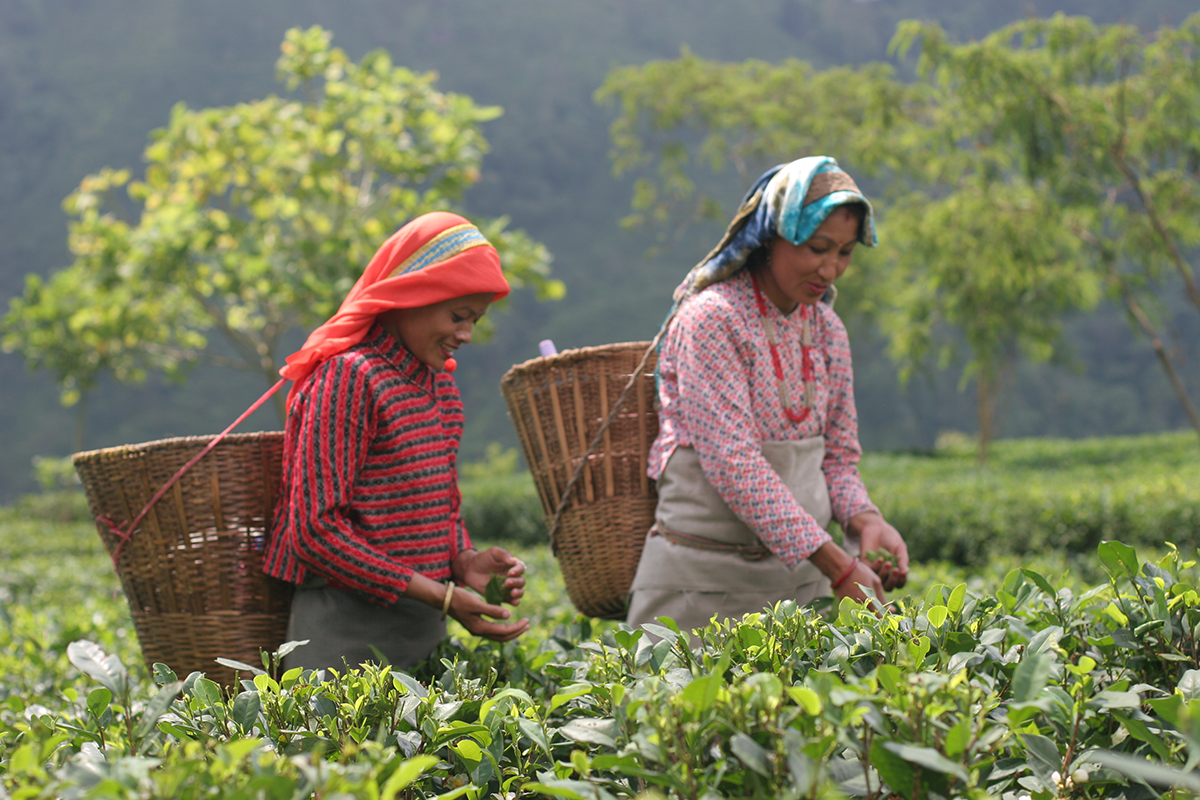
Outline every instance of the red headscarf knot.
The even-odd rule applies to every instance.
[[[296,388],[322,361],[359,343],[367,334],[377,315],[393,309],[421,307],[472,294],[491,293],[497,301],[509,293],[510,287],[503,275],[498,254],[477,228],[461,216],[447,212],[433,212],[421,216],[403,226],[380,247],[333,317],[313,331],[301,349],[287,358],[279,374],[294,382],[287,402],[290,407]]]

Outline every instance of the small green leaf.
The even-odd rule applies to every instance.
[[[693,680],[683,691],[682,696],[683,702],[691,706],[696,712],[701,713],[712,707],[716,700],[723,681],[723,676],[719,673],[713,673]]]
[[[802,686],[793,686],[787,688],[787,693],[797,705],[803,709],[809,716],[816,716],[820,714],[822,707],[821,701],[817,694],[810,689]],[[881,671],[883,667],[892,665],[884,665],[880,667]]]
[[[1195,669],[1191,669],[1184,672],[1177,684],[1176,689],[1183,697],[1185,701],[1200,699],[1200,670]]]
[[[947,608],[953,613],[957,613],[961,612],[964,606],[967,588],[965,583],[959,583],[953,589],[947,602]]]
[[[492,574],[489,579],[484,591],[484,598],[487,603],[493,605],[498,605],[511,602],[512,588],[505,585],[506,580],[506,576],[501,574]]]
[[[619,727],[615,719],[579,718],[571,720],[559,729],[559,733],[576,742],[600,745],[616,749],[617,745],[616,739],[619,734]]]
[[[550,704],[550,711],[553,711],[573,699],[582,696],[589,694],[594,691],[595,687],[592,683],[577,683],[563,688],[561,691],[552,696]]]
[[[1057,597],[1057,592],[1045,577],[1035,571],[1028,569],[1021,569],[1022,573],[1038,587],[1043,593],[1052,598]]]
[[[1035,700],[1048,681],[1052,664],[1052,657],[1044,652],[1033,656],[1026,656],[1017,666],[1012,683],[1012,700],[1017,703],[1023,703]]]
[[[1091,753],[1089,758],[1106,767],[1124,775],[1144,781],[1155,786],[1168,787],[1181,787],[1194,792],[1200,791],[1200,778],[1193,773],[1186,773],[1159,763],[1115,752],[1099,750]]]
[[[256,721],[261,709],[261,703],[259,691],[243,691],[234,699],[231,716],[234,722],[241,728],[244,733],[249,733]]]
[[[770,759],[766,751],[756,742],[748,736],[740,732],[734,735],[730,743],[731,752],[747,767],[765,777],[771,777]]]
[[[885,742],[884,747],[899,756],[906,761],[937,772],[952,775],[965,783],[969,783],[969,776],[961,765],[951,761],[934,749],[926,747],[918,747],[895,742]]]
[[[1117,541],[1104,541],[1098,547],[1098,554],[1102,562],[1109,572],[1115,576],[1122,576],[1132,578],[1138,576],[1139,564],[1134,548]]]
[[[944,747],[946,755],[951,758],[956,757],[965,752],[970,742],[971,730],[971,719],[964,717],[948,731],[945,738]]]
[[[468,764],[469,769],[473,769],[483,760],[483,752],[479,744],[472,739],[468,738],[463,738],[452,744],[452,749],[462,757]]]
[[[162,687],[150,701],[142,712],[135,734],[138,739],[144,739],[151,731],[155,729],[159,718],[164,714],[181,691],[184,683],[177,681]]]
[[[201,677],[195,681],[193,688],[194,695],[202,704],[211,708],[216,705],[221,701],[221,692],[220,688],[216,683],[209,679]]]
[[[215,661],[221,665],[238,672],[246,672],[256,676],[266,674],[265,671],[260,668],[235,660],[223,658],[216,658]]]
[[[1063,762],[1063,757],[1054,742],[1047,737],[1036,734],[1024,734],[1020,736],[1024,744],[1028,755],[1028,765],[1043,782],[1050,786],[1052,773],[1061,769]]]
[[[104,711],[108,709],[113,697],[112,693],[107,687],[97,687],[88,694],[87,703],[87,707],[89,711],[94,717],[99,718]]]
[[[521,732],[535,744],[548,758],[551,754],[549,744],[545,734],[538,722],[523,717],[518,719],[518,726]]]
[[[891,789],[894,796],[908,797],[913,788],[914,771],[911,765],[892,750],[884,746],[884,742],[879,739],[875,739],[871,746],[870,757],[871,765],[875,767],[881,778]]]
[[[393,800],[399,792],[408,787],[423,774],[439,762],[439,758],[431,755],[420,755],[404,761],[388,779],[380,791],[380,800]]]
[[[161,686],[178,680],[177,674],[166,665],[160,662],[155,662],[152,668],[153,678],[156,685]]]
[[[95,643],[84,640],[69,643],[67,649],[68,659],[72,665],[111,691],[114,696],[123,696],[128,686],[128,673],[117,655],[108,655]]]

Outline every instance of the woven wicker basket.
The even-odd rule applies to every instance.
[[[594,617],[624,619],[628,590],[634,576],[648,530],[653,521],[657,497],[654,484],[646,475],[648,451],[659,430],[654,401],[653,355],[583,470],[551,543],[560,564],[569,596],[578,610]],[[515,365],[501,380],[501,388],[549,523],[580,462],[650,345],[647,341],[577,349]]]
[[[263,555],[279,485],[283,436],[282,432],[231,434],[192,467],[144,518],[115,563],[147,665],[162,661],[182,677],[197,669],[218,682],[232,684],[235,673],[213,661],[220,656],[259,666],[259,648],[274,650],[285,640],[292,586],[262,574]],[[121,541],[101,518],[125,527],[174,473],[214,437],[177,438],[80,453],[73,458],[103,542],[111,557]]]

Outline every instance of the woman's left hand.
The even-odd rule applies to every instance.
[[[525,582],[525,563],[501,547],[492,547],[484,551],[467,550],[458,554],[452,565],[452,574],[455,581],[472,589],[481,595],[485,595],[487,584],[493,575],[505,575],[504,586],[510,595],[509,604],[517,606],[524,592]]]
[[[868,563],[879,576],[885,590],[890,590],[902,587],[906,584],[909,565],[909,559],[906,545],[901,534],[878,513],[873,511],[858,514],[849,521],[847,533],[859,542],[864,563]],[[865,558],[865,554],[874,550],[884,550],[894,555],[896,559],[895,566],[881,558],[871,562]]]

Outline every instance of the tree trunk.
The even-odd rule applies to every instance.
[[[989,452],[989,446],[994,434],[995,415],[1000,386],[1000,379],[993,375],[987,375],[982,372],[976,376],[978,422],[979,426],[977,453],[977,462],[980,466],[985,463]]]
[[[1175,367],[1170,355],[1153,324],[1132,295],[1127,291],[1122,283],[1121,290],[1127,309],[1149,340],[1161,365],[1166,373],[1194,429],[1200,438],[1200,415]]]

